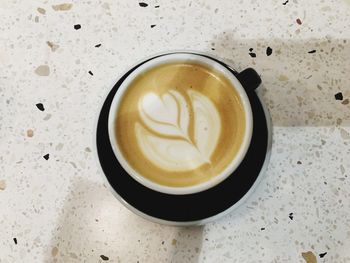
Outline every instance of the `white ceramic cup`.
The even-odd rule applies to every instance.
[[[247,95],[242,85],[234,75],[234,74],[221,64],[214,60],[199,54],[180,52],[172,53],[153,58],[138,67],[126,78],[117,91],[114,97],[110,108],[108,120],[108,129],[109,137],[114,154],[125,171],[134,179],[146,187],[159,192],[176,195],[197,193],[211,188],[223,181],[235,171],[245,156],[249,147],[252,135],[253,123],[251,106]],[[239,95],[244,108],[246,124],[243,140],[238,152],[231,162],[224,171],[205,182],[196,185],[185,187],[171,187],[158,184],[144,177],[132,168],[124,157],[118,146],[115,136],[116,123],[117,113],[124,94],[131,83],[136,77],[154,67],[164,64],[172,63],[175,62],[182,62],[202,64],[208,66],[221,73],[230,81]]]

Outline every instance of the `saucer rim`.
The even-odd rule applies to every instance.
[[[132,72],[139,64],[155,57],[158,56],[169,54],[168,52],[160,54],[154,55],[141,61],[137,64],[135,64],[116,78],[116,81],[112,83],[112,88],[107,90],[95,120],[93,141],[94,154],[98,164],[98,166],[104,181],[114,196],[128,209],[139,216],[153,222],[165,225],[181,226],[198,225],[202,225],[219,219],[232,212],[242,205],[255,191],[257,187],[261,182],[265,173],[271,156],[272,138],[272,124],[271,117],[265,103],[261,99],[259,93],[255,91],[255,96],[257,96],[263,110],[265,118],[267,130],[267,142],[265,159],[259,173],[254,182],[249,189],[236,203],[219,213],[199,220],[189,221],[176,221],[166,220],[146,214],[130,204],[122,197],[118,193],[112,186],[104,172],[101,164],[97,149],[97,129],[102,109],[107,98],[113,88],[118,81],[130,71]],[[193,53],[205,56],[210,58],[219,60],[226,67],[232,71],[236,71],[231,66],[215,57],[205,53],[199,52],[193,52]],[[181,52],[192,53],[188,51],[176,51]],[[155,190],[149,189],[151,191]]]

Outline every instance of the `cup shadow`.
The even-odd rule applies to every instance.
[[[349,74],[345,71],[350,68],[350,39],[335,39],[331,38],[319,39],[292,40],[274,39],[259,39],[243,40],[235,37],[235,32],[226,31],[216,36],[208,48],[207,52],[222,59],[238,71],[242,70],[248,67],[253,67],[261,75],[262,85],[258,89],[271,114],[273,126],[289,126],[293,127],[302,126],[350,126],[350,87],[344,75]],[[334,95],[341,92],[344,100],[336,100]],[[273,50],[271,55],[267,55],[267,46]]]
[[[172,244],[174,244],[174,248],[168,259],[170,262],[179,263],[185,262],[192,263],[196,263],[200,261],[200,252],[202,248],[203,232],[204,226],[194,226],[192,227],[178,227],[177,230],[176,235],[173,240]]]
[[[163,262],[171,258],[171,262],[197,262],[202,245],[203,227],[174,227],[161,225],[150,222],[132,213],[117,201],[106,186],[83,179],[76,179],[72,183],[69,194],[65,198],[63,208],[58,212],[59,216],[50,242],[45,251],[45,262],[105,262],[102,257],[108,257],[108,262]]]
[[[280,39],[269,40],[263,39],[241,40],[235,37],[234,31],[220,34],[212,41],[213,45],[208,46],[207,52],[223,60],[239,71],[250,66],[256,69],[261,76],[263,83],[258,90],[267,106],[271,114],[273,126],[278,127],[350,126],[350,86],[345,80],[346,69],[350,69],[350,44],[349,39],[316,39],[288,41]],[[200,258],[200,252],[202,247],[203,227],[174,227],[159,225],[145,220],[127,210],[122,204],[118,202],[105,186],[78,177],[71,185],[71,190],[65,200],[57,221],[50,244],[47,248],[45,262],[102,262],[101,255],[108,257],[110,262],[162,262],[167,260],[173,262],[198,262]],[[334,95],[342,91],[343,100],[336,100]],[[273,50],[270,56],[266,56],[266,49],[269,45]],[[257,55],[253,59],[249,54],[249,48],[253,48],[252,53]],[[236,217],[246,210],[241,206],[242,210],[237,210]]]

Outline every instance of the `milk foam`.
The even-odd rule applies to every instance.
[[[155,165],[165,170],[174,171],[186,171],[194,169],[205,163],[211,163],[210,158],[216,147],[218,142],[221,130],[221,122],[220,117],[215,105],[209,98],[197,91],[191,90],[186,90],[191,104],[190,106],[181,93],[175,90],[170,90],[161,96],[153,92],[146,93],[139,101],[138,109],[142,122],[135,122],[135,131],[138,144],[144,155]],[[190,121],[193,126],[193,137],[190,136],[189,129]],[[193,118],[190,118],[190,110],[193,110]]]

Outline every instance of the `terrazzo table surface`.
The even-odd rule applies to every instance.
[[[350,58],[350,5],[348,1],[311,0],[223,1],[147,1],[148,6],[137,1],[76,1],[67,3],[56,1],[18,1],[3,0],[0,4],[0,168],[0,262],[238,262],[350,262]],[[149,222],[133,214],[117,201],[104,184],[93,150],[93,135],[96,116],[105,95],[119,75],[138,60],[155,53],[174,49],[189,49],[207,52],[223,59],[239,70],[248,67],[254,67],[261,75],[263,83],[259,91],[271,113],[273,125],[273,143],[271,161],[265,176],[254,195],[236,211],[216,222],[199,227],[188,228],[164,226]]]

